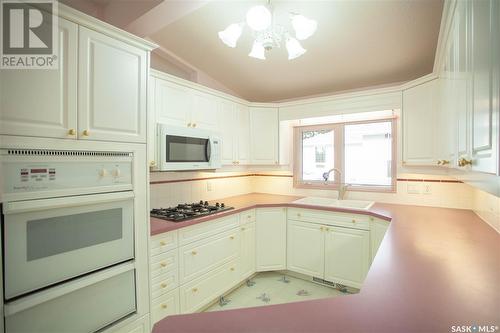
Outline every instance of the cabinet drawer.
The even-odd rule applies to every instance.
[[[153,300],[151,308],[151,314],[152,324],[154,325],[155,323],[168,316],[171,315],[179,314],[179,289],[177,288],[161,296],[154,300]]]
[[[198,242],[186,245],[179,249],[179,276],[181,285],[225,263],[238,257],[240,244],[240,235],[239,228],[234,229]]]
[[[179,245],[183,245],[206,238],[211,236],[231,229],[239,226],[239,218],[238,214],[234,214],[234,215],[195,225],[185,228],[179,230]]]
[[[151,278],[154,278],[158,276],[173,270],[178,270],[178,254],[177,249],[175,249],[170,251],[151,257],[150,266]]]
[[[236,285],[239,281],[239,269],[237,260],[234,260],[194,280],[179,288],[181,313],[191,313],[196,311],[207,305],[212,301]]]
[[[178,285],[178,271],[174,270],[161,275],[156,277],[151,280],[151,297],[153,300],[160,296],[165,294],[169,291],[177,287]]]
[[[255,211],[255,209],[251,209],[240,213],[240,224],[243,225],[248,223],[255,222],[256,218]]]
[[[169,251],[177,247],[178,239],[177,231],[170,232],[157,235],[151,237],[150,248],[151,248],[150,255],[152,256]]]
[[[369,223],[370,217],[367,215],[346,213],[334,212],[328,212],[317,210],[302,209],[288,208],[288,219],[314,223],[358,229],[369,230]]]

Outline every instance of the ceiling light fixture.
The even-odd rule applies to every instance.
[[[274,22],[274,17],[272,8],[269,3],[266,5],[261,5],[255,6],[249,9],[246,15],[246,22],[236,23],[231,24],[224,30],[218,33],[220,39],[228,46],[234,48],[242,33],[243,28],[246,24],[252,31],[254,41],[250,52],[248,56],[258,59],[266,60],[265,53],[275,48],[279,48],[282,41],[285,41],[289,60],[297,58],[304,54],[307,50],[303,48],[299,41],[303,41],[313,35],[317,28],[317,22],[297,13],[290,13],[290,22],[295,34],[295,38],[289,33],[285,27]]]

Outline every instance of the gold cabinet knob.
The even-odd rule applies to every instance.
[[[243,227],[242,226],[241,231],[245,231],[245,227]]]
[[[275,164],[278,165],[278,161],[275,161]]]
[[[198,253],[196,251],[192,251],[191,253],[192,255],[196,255]]]
[[[89,136],[90,135],[90,131],[87,129],[82,132],[83,136]]]
[[[352,219],[352,223],[356,223],[356,220],[354,219]]]
[[[192,123],[188,123],[187,126],[190,127],[192,126]]]
[[[322,225],[320,228],[320,231],[324,231],[324,227]]]
[[[230,236],[230,239],[233,240],[234,238],[234,236]]]
[[[325,231],[329,232],[328,231],[330,230],[329,227],[325,227]]]
[[[160,286],[162,287],[160,288],[166,288],[167,286],[167,284],[166,283],[162,283]]]
[[[249,220],[252,216],[251,215],[247,215],[247,217]]]
[[[468,165],[472,165],[472,160],[464,158],[465,157],[462,157],[458,159],[458,166],[463,167],[464,167]]]
[[[156,161],[150,161],[149,166],[152,167],[156,166]]]
[[[165,241],[160,241],[160,246],[165,246],[166,245]]]
[[[162,309],[166,309],[168,307],[167,304],[161,304],[161,307]]]
[[[301,217],[301,214],[299,213],[297,213],[297,217]]]
[[[164,262],[161,262],[160,265],[161,267],[165,267],[168,265]]]
[[[193,288],[192,290],[193,292],[197,292],[198,290],[198,288]]]
[[[241,163],[238,161],[236,161],[236,164],[239,165]]]
[[[198,125],[195,123],[193,123],[192,126],[194,128]]]
[[[230,271],[234,271],[235,269],[236,268],[232,267],[231,266]]]
[[[68,135],[74,136],[75,134],[76,136],[76,132],[75,129],[69,129],[68,131]]]

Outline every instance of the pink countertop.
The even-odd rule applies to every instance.
[[[451,332],[454,325],[500,326],[500,235],[470,211],[466,210],[376,203],[368,214],[379,217],[390,219],[391,223],[359,294],[333,298],[259,307],[223,311],[170,316],[157,323],[153,328],[153,333],[194,332],[444,332]],[[296,197],[255,194],[224,199],[227,204],[235,205],[235,212],[253,207],[272,206],[297,206],[291,203]],[[169,227],[160,228],[157,221],[151,221],[152,232],[161,233],[208,220],[204,218]]]

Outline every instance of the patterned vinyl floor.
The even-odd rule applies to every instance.
[[[270,305],[323,298],[342,296],[346,294],[336,289],[293,277],[287,275],[284,282],[282,273],[275,272],[265,272],[257,274],[251,281],[255,284],[249,286],[244,284],[225,296],[226,304],[215,303],[204,311],[216,311],[240,308]]]

